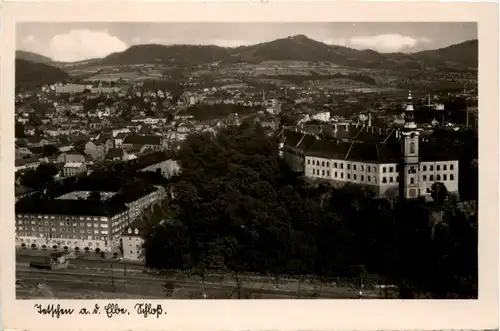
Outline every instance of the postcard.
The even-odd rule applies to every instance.
[[[4,4],[1,13],[1,96],[2,324],[5,329],[26,330],[192,330],[317,329],[376,330],[498,329],[498,41],[496,5],[487,3],[299,3],[19,2]]]

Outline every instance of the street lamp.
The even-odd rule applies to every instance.
[[[110,264],[111,268],[111,272],[112,276],[111,278],[113,290],[115,289],[114,275],[113,264],[118,263],[122,260],[121,256],[117,261],[113,262]]]

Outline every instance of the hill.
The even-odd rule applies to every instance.
[[[103,59],[102,63],[110,65],[135,64],[147,64],[156,63],[186,66],[192,66],[214,62],[228,64],[241,62],[254,63],[277,60],[290,60],[316,62],[325,62],[352,67],[363,68],[398,69],[396,68],[419,69],[430,66],[438,68],[454,67],[477,68],[477,61],[478,45],[477,40],[470,41],[440,49],[420,52],[411,54],[397,53],[381,53],[371,50],[358,50],[343,46],[329,45],[311,39],[303,35],[295,36],[249,46],[244,46],[233,48],[227,48],[215,46],[175,45],[141,45],[133,46],[123,52],[111,54]]]
[[[20,59],[16,59],[15,70],[15,77],[16,89],[27,89],[46,84],[51,84],[56,82],[68,80],[69,76],[66,72],[56,67],[43,63],[39,63],[27,60]]]
[[[472,40],[435,50],[422,51],[410,54],[404,53],[380,53],[373,50],[359,50],[337,45],[329,45],[309,38],[303,35],[299,35],[253,45],[230,48],[211,45],[164,45],[152,44],[132,46],[125,51],[111,54],[102,59],[95,59],[70,63],[63,63],[55,62],[48,58],[37,54],[18,50],[15,58],[49,64],[63,68],[68,68],[103,65],[160,64],[185,67],[217,62],[221,64],[248,63],[260,63],[266,61],[294,60],[296,61],[323,62],[357,68],[390,69],[412,69],[435,68],[439,70],[459,70],[472,68],[477,70],[478,62],[478,40]]]
[[[453,45],[443,48],[434,50],[424,51],[413,54],[413,57],[419,60],[430,64],[431,65],[444,65],[475,68],[478,68],[478,40],[476,39]]]
[[[25,51],[19,50],[17,51],[16,52],[16,59],[26,60],[29,61],[39,63],[51,64],[54,61],[50,58],[36,53]]]

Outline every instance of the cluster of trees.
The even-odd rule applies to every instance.
[[[15,74],[16,92],[24,90],[29,90],[45,84],[50,84],[61,81],[67,80],[71,77],[66,72],[56,67],[47,64],[34,62],[21,59],[16,59],[15,67]]]
[[[205,121],[203,120],[221,119],[225,118],[234,113],[238,113],[240,116],[251,113],[256,111],[253,108],[240,105],[230,104],[218,104],[214,105],[202,104],[198,104],[189,107],[183,114],[192,115],[196,120]]]
[[[276,139],[266,136],[262,127],[245,123],[238,127],[230,127],[213,136],[205,133],[188,137],[181,147],[178,157],[183,172],[170,183],[174,197],[161,206],[169,210],[169,222],[149,222],[145,245],[147,266],[154,268],[231,271],[235,273],[254,272],[271,275],[316,275],[327,281],[338,277],[361,278],[365,273],[378,275],[385,282],[398,285],[401,297],[408,298],[423,296],[438,298],[458,297],[465,298],[477,297],[477,220],[461,211],[454,202],[445,199],[447,194],[441,183],[433,186],[435,202],[429,205],[421,201],[391,202],[372,198],[371,192],[351,185],[337,190],[326,184],[310,185],[290,172],[277,156]]]

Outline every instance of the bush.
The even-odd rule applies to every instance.
[[[103,252],[101,252],[100,255],[101,258],[105,258],[105,253]]]
[[[84,249],[85,251],[89,251],[90,250],[89,247],[85,247]]]
[[[114,256],[116,258],[118,255],[117,251],[116,253],[115,251],[113,254],[113,258]]]
[[[37,245],[36,244],[32,244],[31,247],[34,249],[36,249]]]
[[[25,248],[27,246],[25,245],[27,244],[23,243],[22,242],[21,247]]]
[[[81,249],[79,247],[75,247],[75,251],[79,251]]]
[[[95,251],[97,253],[101,252],[100,251],[100,248],[96,248]]]
[[[64,250],[68,250],[69,249],[68,246],[64,246],[63,248]]]
[[[46,245],[42,245],[42,249],[46,249],[48,247]]]

